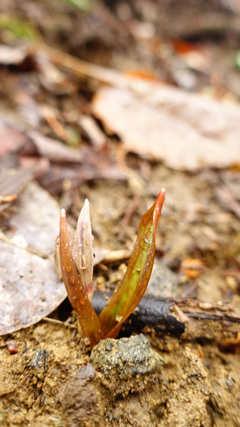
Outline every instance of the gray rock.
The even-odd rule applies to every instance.
[[[177,297],[179,293],[178,290],[178,280],[177,275],[172,272],[161,260],[155,258],[154,264],[151,276],[148,285],[147,289],[146,294],[153,295],[156,297],[165,298],[173,298]]]
[[[103,374],[108,379],[113,378],[121,380],[128,380],[136,377],[149,375],[155,372],[163,361],[157,353],[151,349],[149,340],[142,334],[125,338],[117,340],[110,338],[100,341],[100,343],[93,348],[90,360],[95,369]]]

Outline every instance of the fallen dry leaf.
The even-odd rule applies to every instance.
[[[78,163],[81,161],[82,157],[80,150],[68,147],[59,141],[48,137],[36,131],[30,131],[7,120],[1,117],[0,118],[0,137],[1,141],[0,152],[0,157],[10,152],[21,152],[21,155],[36,156],[36,155],[44,157],[54,162],[59,163],[67,162]]]
[[[113,160],[110,153],[110,150],[106,149],[96,151],[91,147],[84,146],[81,150],[82,162],[74,163],[68,163],[62,164],[52,163],[47,174],[40,179],[41,185],[46,188],[52,193],[56,194],[61,192],[63,189],[65,184],[67,184],[67,188],[76,188],[84,182],[98,178],[102,179],[117,180],[126,180],[126,175],[120,170],[118,166]]]
[[[61,163],[66,162],[79,163],[82,158],[80,150],[71,148],[66,146],[58,141],[43,135],[35,131],[31,131],[27,133],[29,137],[33,143],[39,155],[43,156],[56,163],[60,162]]]
[[[16,201],[16,210],[8,220],[9,230],[6,234],[0,233],[0,291],[1,295],[0,302],[0,336],[9,333],[36,323],[49,314],[66,298],[66,290],[64,285],[58,277],[54,257],[58,232],[60,209],[58,203],[43,189],[36,182],[31,182],[26,189]],[[109,255],[109,251],[102,249],[94,248],[95,257],[94,266]]]
[[[0,240],[1,261],[0,262],[0,287],[1,291],[0,310],[1,314],[0,321],[0,334],[3,335],[28,326],[37,322],[47,315],[52,311],[62,302],[66,295],[63,283],[57,281],[53,260],[48,258],[43,258],[11,243]]]
[[[27,137],[22,130],[21,130],[16,126],[10,125],[4,118],[0,117],[0,142],[1,140],[0,149],[0,157],[10,152],[19,150],[26,142],[28,138]]]
[[[10,231],[0,236],[0,287],[1,291],[0,308],[0,334],[5,334],[35,323],[55,309],[66,296],[66,292],[63,283],[58,281],[54,261],[55,239],[58,234],[59,207],[56,201],[36,183],[31,182],[16,202],[16,212],[12,214],[9,220]]]
[[[8,239],[12,239],[17,242],[21,242],[20,246],[33,250],[45,257],[54,253],[55,247],[55,239],[58,235],[59,205],[51,196],[36,183],[32,182],[22,194],[16,205],[17,211],[10,217],[9,221],[10,229],[7,235]]]
[[[233,104],[225,104],[215,100],[198,95],[186,93],[178,89],[153,83],[145,82],[142,85],[131,90],[108,87],[103,87],[98,90],[93,102],[93,113],[102,121],[109,132],[118,134],[122,140],[126,151],[133,151],[144,157],[156,160],[163,160],[170,168],[193,171],[205,167],[223,168],[240,163],[240,143],[239,139],[240,131],[240,108]]]
[[[109,147],[100,147],[100,144],[96,149],[91,146],[83,145],[79,148],[75,149],[67,146],[55,139],[47,137],[39,132],[25,129],[10,122],[0,118],[0,139],[3,138],[3,146],[0,147],[0,155],[3,164],[5,164],[5,155],[12,154],[15,159],[22,167],[31,169],[35,178],[46,188],[52,193],[57,193],[61,192],[65,183],[73,188],[75,188],[86,181],[98,178],[118,180],[126,180],[126,176],[120,169],[114,160]]]

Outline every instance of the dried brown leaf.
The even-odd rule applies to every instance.
[[[178,89],[152,83],[147,83],[139,89],[136,85],[135,92],[130,90],[107,87],[103,87],[98,91],[93,103],[94,114],[103,121],[104,125],[109,132],[117,133],[122,140],[126,151],[133,151],[144,157],[165,161],[168,166],[176,169],[193,171],[205,167],[213,167],[222,168],[240,163],[240,145],[239,141],[240,127],[240,108],[233,104],[225,104],[215,100],[198,95],[186,93]]]

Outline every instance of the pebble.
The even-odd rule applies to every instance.
[[[128,392],[131,388],[131,384],[130,381],[133,380],[132,386],[135,387],[134,381],[138,378],[143,386],[145,379],[151,377],[151,374],[154,374],[163,363],[163,359],[151,348],[148,338],[141,334],[125,338],[125,337],[118,340],[108,338],[108,339],[103,340],[93,348],[90,359],[90,362],[96,370],[102,374],[110,383],[114,383],[116,387],[123,392],[126,388],[123,383],[128,383]]]

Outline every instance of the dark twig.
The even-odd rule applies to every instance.
[[[236,333],[234,325],[240,324],[240,317],[236,315],[232,307],[226,303],[211,304],[188,298],[176,299],[161,299],[146,295],[141,300],[137,308],[125,324],[125,330],[135,330],[139,331],[146,326],[153,326],[156,331],[177,336],[183,334],[188,323],[193,323],[190,328],[193,335],[203,334],[201,322],[205,321],[205,323],[211,321],[218,322],[218,326],[222,322],[229,325],[228,329],[230,333]],[[106,292],[104,293],[95,291],[92,303],[98,315],[106,304],[106,300],[110,297],[111,293]]]
[[[154,326],[155,330],[162,331],[169,334],[177,336],[181,335],[184,331],[185,326],[183,322],[177,320],[174,316],[169,313],[169,308],[172,307],[172,302],[165,299],[157,299],[150,296],[144,296],[138,305],[138,306],[134,312],[130,317],[126,323],[125,328],[129,325],[133,330],[140,330],[147,325]],[[108,299],[111,294],[107,293],[98,292],[96,291],[93,296],[92,303],[98,315],[106,304],[106,298]]]

